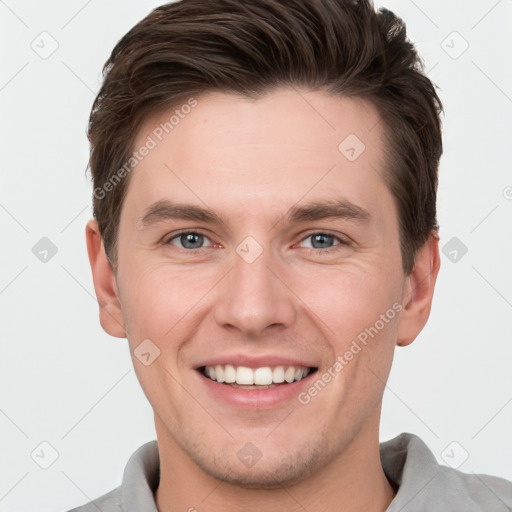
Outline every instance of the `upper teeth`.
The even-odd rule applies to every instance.
[[[217,382],[234,383],[242,385],[269,385],[273,383],[277,384],[285,382],[290,383],[294,381],[299,381],[309,374],[310,369],[306,367],[285,366],[252,368],[241,366],[236,367],[227,363],[227,365],[205,366],[205,374]]]

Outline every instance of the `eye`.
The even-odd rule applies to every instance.
[[[341,245],[348,245],[348,242],[339,237],[329,233],[323,232],[309,234],[309,235],[302,239],[301,244],[310,239],[310,246],[305,246],[316,250],[329,249]]]
[[[188,231],[186,232],[182,232],[176,235],[175,235],[166,242],[168,244],[175,245],[183,249],[195,250],[200,249],[204,247],[212,245],[208,238],[204,235],[197,232]],[[209,241],[207,245],[203,245],[205,241]]]
[[[183,231],[169,238],[166,244],[173,245],[185,250],[197,250],[214,245],[207,236],[199,232],[193,231]],[[338,246],[344,245],[348,245],[348,242],[340,237],[326,232],[316,232],[309,235],[302,239],[301,244],[306,243],[306,248],[310,248],[314,251],[318,251],[325,252]],[[306,241],[310,241],[308,246]]]

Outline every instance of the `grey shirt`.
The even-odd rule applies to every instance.
[[[479,474],[467,474],[455,469],[438,464],[433,454],[420,438],[410,433],[403,433],[393,439],[380,444],[380,456],[383,469],[388,479],[398,491],[386,512],[474,512],[478,511],[495,512],[512,511],[512,483],[502,478]],[[89,503],[68,512],[157,512],[154,495],[159,482],[159,457],[157,441],[152,441],[145,444],[135,451],[126,465],[121,486]]]

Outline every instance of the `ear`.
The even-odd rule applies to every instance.
[[[115,337],[125,338],[126,334],[119,296],[114,272],[105,252],[97,221],[91,219],[86,226],[86,239],[88,254],[93,276],[94,287],[100,310],[100,323],[105,332]]]
[[[397,345],[402,346],[406,346],[413,342],[414,340],[421,331],[429,318],[435,285],[440,266],[439,243],[439,235],[434,231],[421,249],[419,249],[416,255],[414,267],[410,275],[406,277],[403,296],[403,309],[400,316],[400,321],[397,338]]]

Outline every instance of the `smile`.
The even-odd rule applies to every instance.
[[[281,365],[273,367],[267,366],[256,368],[252,368],[244,366],[236,366],[229,364],[223,365],[205,366],[200,369],[204,376],[216,382],[227,384],[245,389],[270,389],[280,385],[290,384],[301,380],[317,369],[303,366],[285,366]]]

